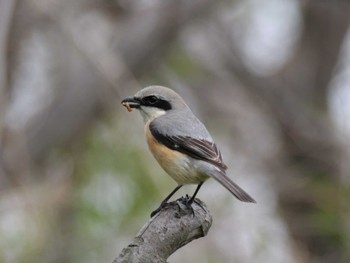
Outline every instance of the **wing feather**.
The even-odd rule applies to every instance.
[[[184,153],[188,154],[190,156],[195,159],[204,160],[208,162],[213,164],[222,170],[226,170],[227,168],[222,159],[222,156],[220,151],[215,143],[204,139],[199,139],[193,138],[189,136],[169,136],[161,133],[153,127],[152,122],[149,127],[152,134],[157,140],[159,142],[174,150]]]

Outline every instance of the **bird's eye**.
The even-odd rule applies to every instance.
[[[145,98],[148,103],[150,104],[154,104],[158,102],[158,98],[155,96],[149,96]]]

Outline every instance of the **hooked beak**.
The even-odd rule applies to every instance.
[[[124,99],[121,102],[121,104],[125,107],[126,107],[129,112],[132,111],[132,108],[140,108],[140,104],[141,102],[138,98],[134,97],[128,97]]]

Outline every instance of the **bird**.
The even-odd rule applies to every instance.
[[[187,204],[191,206],[199,190],[205,181],[209,178],[213,178],[217,181],[239,200],[244,202],[257,203],[254,199],[226,175],[227,166],[223,161],[222,155],[218,147],[210,134],[202,122],[194,114],[181,96],[173,90],[164,86],[152,85],[139,90],[134,96],[127,97],[120,102],[130,112],[134,109],[138,110],[141,114],[145,123],[144,130],[147,143],[149,149],[159,164],[168,175],[178,183],[175,189],[163,200],[158,208],[151,213],[151,217],[158,213],[166,205],[168,201],[183,185],[192,184],[196,184],[197,186],[193,195],[188,200]]]

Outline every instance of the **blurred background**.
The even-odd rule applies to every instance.
[[[150,213],[176,185],[161,169],[147,150],[143,132],[143,121],[137,112],[128,113],[120,104],[122,98],[132,95],[143,87],[156,84],[171,87],[184,97],[194,112],[206,125],[218,144],[229,167],[228,175],[258,201],[256,205],[238,202],[222,186],[209,179],[198,194],[207,205],[213,216],[213,224],[207,237],[194,241],[170,257],[169,262],[234,262],[335,263],[350,262],[350,83],[350,3],[345,0],[230,0],[222,1],[200,0],[128,0],[61,0],[0,0],[0,263],[22,262],[111,262],[132,239],[147,220]],[[195,186],[185,186],[178,195],[192,194]]]

